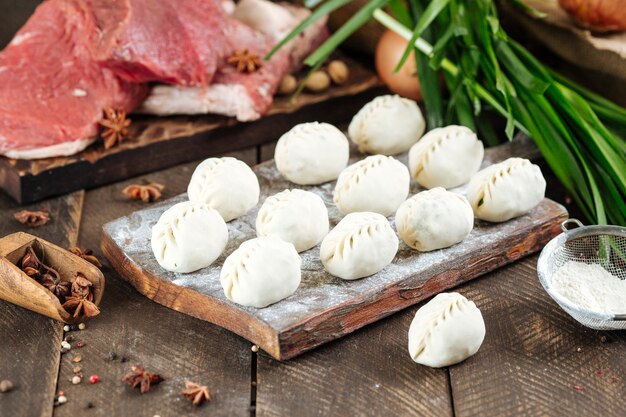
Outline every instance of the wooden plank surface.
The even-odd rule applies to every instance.
[[[73,349],[64,355],[60,368],[59,387],[68,396],[68,403],[55,409],[55,415],[72,417],[86,415],[111,416],[181,416],[186,415],[249,416],[251,350],[248,342],[218,327],[162,307],[140,295],[118,277],[112,269],[106,267],[107,288],[101,306],[102,314],[90,322],[85,330],[70,333],[76,340],[84,341],[85,347]],[[134,182],[155,181],[165,185],[164,198],[184,192],[197,161],[170,169],[94,190],[87,193],[84,210],[84,221],[79,240],[81,247],[93,248],[104,262],[98,248],[102,223],[144,207],[144,203],[127,200],[120,192],[124,187]],[[143,396],[120,381],[130,370],[130,365],[142,363],[147,369],[162,375],[165,381]],[[187,379],[208,385],[213,397],[211,402],[198,411],[180,393]],[[72,385],[73,367],[78,365],[71,360],[79,355],[85,378],[80,385]],[[232,155],[252,164],[256,161],[256,150],[252,149]],[[91,374],[97,374],[102,381],[93,386],[87,380]],[[129,360],[123,363],[119,358],[113,361],[107,359],[109,351]],[[88,401],[95,407],[87,411]]]
[[[242,217],[228,224],[231,238],[224,252],[213,265],[196,272],[185,274],[167,272],[156,263],[149,244],[151,228],[165,209],[187,198],[185,194],[104,225],[102,248],[114,268],[141,293],[163,305],[222,326],[256,343],[277,359],[288,359],[329,341],[335,339],[439,292],[539,250],[551,237],[560,232],[559,224],[568,215],[560,205],[546,199],[527,215],[497,225],[477,221],[474,230],[462,243],[443,250],[419,254],[402,244],[394,262],[379,273],[365,279],[347,282],[330,276],[319,263],[319,246],[301,253],[303,264],[303,284],[293,296],[263,309],[240,306],[226,300],[218,278],[222,261],[244,241],[256,236],[254,225],[258,206]],[[282,178],[271,160],[254,168],[261,185],[261,199],[295,185]],[[332,201],[333,182],[315,187],[300,187],[316,193],[326,202],[332,226],[342,217]],[[512,148],[524,148],[524,144],[515,143],[486,151],[485,165],[510,157]],[[406,162],[406,155],[400,155],[398,160]],[[352,162],[363,156],[354,155]],[[412,193],[419,189],[414,183]]]
[[[467,286],[465,294],[477,304],[484,317],[487,331],[485,341],[478,354],[470,360],[449,369],[456,416],[497,415],[502,416],[539,415],[584,416],[626,416],[626,331],[603,332],[585,328],[560,309],[543,290],[536,275],[537,255],[525,260],[498,271]]]
[[[62,338],[62,323],[53,320],[4,301],[0,301],[0,379],[10,379],[16,386],[15,391],[7,394],[0,394],[0,416],[20,417],[25,416],[51,416],[53,409],[53,400],[57,379],[60,356],[60,345]],[[65,248],[75,244],[78,235],[84,192],[77,192],[66,196],[45,201],[31,207],[19,207],[6,196],[0,194],[0,229],[3,235],[23,231],[33,234]],[[28,228],[18,223],[13,217],[13,213],[24,208],[34,210],[45,208],[50,212],[52,220],[47,224],[38,228]]]
[[[395,315],[364,328],[345,338],[335,341],[287,362],[279,362],[264,353],[258,355],[256,409],[258,417],[272,417],[296,415],[300,417],[319,416],[370,416],[374,417],[393,416],[453,416],[447,369],[425,368],[414,363],[408,353],[407,335],[409,326],[416,309],[411,307]]]

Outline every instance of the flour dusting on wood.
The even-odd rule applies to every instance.
[[[371,296],[375,300],[376,294],[395,284],[407,293],[401,297],[423,297],[421,289],[428,280],[444,273],[455,276],[455,285],[473,277],[465,275],[466,263],[471,261],[476,251],[495,246],[507,240],[513,234],[536,225],[537,220],[546,217],[548,212],[555,210],[556,203],[545,200],[529,214],[501,224],[492,224],[476,220],[474,229],[464,241],[452,247],[427,253],[419,253],[411,249],[402,242],[393,263],[375,275],[355,281],[345,281],[332,276],[325,271],[319,259],[319,245],[302,253],[302,282],[295,294],[273,305],[261,309],[233,305],[238,309],[244,311],[278,331],[291,328],[311,317],[338,306],[353,303],[359,303]],[[151,229],[163,211],[177,203],[186,200],[186,193],[107,224],[105,230],[131,261],[150,273],[174,284],[229,303],[225,297],[219,279],[220,268],[226,258],[243,242],[256,236],[254,225],[258,211],[265,198],[287,188],[298,188],[313,192],[321,197],[328,207],[331,227],[336,225],[342,216],[334,205],[332,195],[335,182],[317,186],[298,186],[285,180],[276,169],[274,162],[270,161],[255,167],[261,188],[261,197],[258,205],[244,216],[228,223],[229,241],[224,253],[209,267],[189,274],[169,272],[159,266],[150,249]],[[495,163],[509,156],[495,148],[487,150],[485,164]],[[411,194],[418,192],[420,187],[412,183]],[[407,154],[397,157],[402,162],[407,164]],[[355,154],[351,163],[363,156]],[[395,229],[393,216],[390,220]],[[454,191],[462,192],[462,187]]]

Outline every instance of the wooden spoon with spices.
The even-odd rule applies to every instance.
[[[58,276],[61,281],[69,283],[67,287],[72,288],[78,276],[80,283],[84,278],[91,283],[89,287],[90,295],[85,302],[92,303],[96,306],[100,303],[104,291],[105,281],[103,274],[96,266],[76,255],[47,241],[26,233],[18,232],[0,239],[0,298],[35,312],[69,324],[79,323],[88,318],[83,314],[75,316],[64,308],[60,298],[43,285],[51,277],[47,276],[39,280],[26,274],[21,265],[25,255],[31,251],[36,255],[37,261],[44,265],[41,269],[44,273],[49,272],[54,277]],[[90,310],[92,315],[97,314],[98,308]]]

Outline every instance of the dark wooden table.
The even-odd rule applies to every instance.
[[[103,314],[87,323],[87,329],[68,333],[86,345],[61,355],[62,324],[7,303],[0,301],[0,379],[11,379],[17,386],[13,392],[0,395],[0,416],[175,416],[192,415],[231,416],[403,416],[538,415],[597,416],[626,416],[626,332],[600,332],[584,328],[567,315],[543,292],[536,275],[537,256],[532,256],[460,287],[458,291],[475,301],[484,316],[488,333],[479,353],[459,365],[443,369],[433,369],[414,364],[407,351],[407,331],[418,305],[282,364],[263,353],[252,352],[250,343],[216,326],[173,311],[142,297],[105,265],[107,287],[101,307]],[[127,201],[120,193],[126,185],[147,180],[166,184],[164,199],[184,192],[196,162],[93,190],[82,191],[30,206],[49,208],[53,221],[32,232],[64,247],[75,244],[98,251],[102,224],[143,207],[143,203]],[[143,396],[120,381],[135,362],[161,374],[166,381]],[[179,395],[186,379],[209,385],[214,400],[198,409]],[[11,218],[18,205],[0,194],[0,235],[25,229]],[[252,165],[273,156],[272,144],[232,154]],[[86,378],[78,386],[70,383],[77,355]],[[558,201],[566,202],[560,186],[552,177],[549,181],[549,194]],[[54,395],[62,389],[69,402],[53,408]],[[102,382],[93,385],[86,381],[91,374],[98,374]],[[109,351],[128,360],[108,360]]]

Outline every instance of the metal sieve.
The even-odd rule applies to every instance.
[[[563,233],[554,238],[544,247],[539,258],[537,268],[540,282],[548,294],[569,314],[576,320],[585,326],[599,330],[613,330],[626,329],[626,306],[625,304],[623,314],[610,314],[587,309],[568,300],[552,289],[551,282],[553,276],[559,268],[569,261],[577,261],[589,264],[598,264],[615,276],[623,280],[626,280],[626,228],[618,226],[584,226],[578,219],[569,219],[560,224]],[[571,230],[568,226],[574,226]]]

